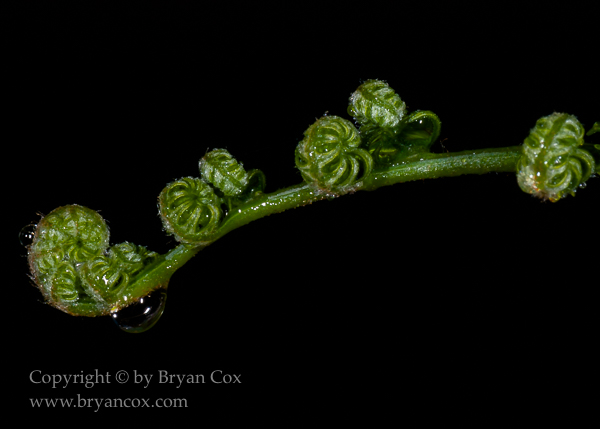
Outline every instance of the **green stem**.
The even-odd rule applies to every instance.
[[[282,189],[270,194],[263,194],[237,207],[227,215],[215,235],[211,238],[211,242],[221,237],[231,231],[250,222],[269,215],[305,205],[323,199],[328,196],[322,192],[320,192],[311,184],[303,182],[297,185]]]
[[[132,301],[136,302],[140,298],[159,288],[166,288],[170,279],[174,272],[182,266],[206,246],[193,246],[181,244],[162,255],[155,261],[138,274],[135,281],[129,287],[127,296],[120,298],[110,311],[115,311],[125,306]]]
[[[314,185],[305,182],[268,194],[264,194],[234,209],[233,213],[229,213],[211,240],[214,241],[229,232],[254,220],[292,208],[300,207],[325,198],[338,196],[351,191],[364,190],[372,190],[397,183],[423,179],[456,176],[466,174],[482,174],[490,172],[515,172],[517,162],[521,154],[521,146],[514,146],[505,148],[476,150],[441,154],[424,153],[420,159],[416,161],[398,164],[387,168],[375,170],[358,186],[336,194],[317,189]]]
[[[327,198],[334,197],[359,190],[372,190],[397,183],[432,178],[455,176],[466,174],[482,174],[490,172],[515,172],[517,161],[521,155],[521,145],[505,148],[468,151],[440,154],[424,153],[419,160],[399,164],[386,168],[375,170],[359,185],[338,193],[333,193],[319,189],[314,184],[305,182],[267,194],[263,194],[234,208],[228,214],[216,232],[209,240],[197,246],[179,245],[138,275],[138,280],[132,284],[135,293],[146,293],[157,288],[165,286],[173,273],[200,250],[231,231],[260,218],[294,208],[306,205]]]
[[[426,153],[417,161],[398,164],[387,169],[376,170],[364,180],[360,190],[373,190],[381,187],[403,182],[433,178],[457,176],[467,174],[482,174],[492,172],[516,172],[516,164],[522,153],[522,146],[514,146],[505,148],[476,150],[439,154]]]

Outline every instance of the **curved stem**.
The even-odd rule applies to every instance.
[[[517,162],[522,152],[521,145],[496,149],[486,149],[439,154],[424,153],[418,161],[401,163],[389,168],[376,170],[364,180],[363,185],[358,189],[365,190],[373,190],[381,187],[403,182],[432,178],[459,176],[465,174],[482,174],[490,172],[515,172]]]
[[[250,222],[271,214],[278,213],[293,208],[299,207],[328,197],[327,194],[317,189],[311,184],[304,182],[269,194],[263,194],[237,207],[227,215],[215,235],[211,239],[212,242],[233,230]]]
[[[262,194],[251,200],[234,208],[225,218],[220,226],[209,240],[196,246],[180,245],[159,259],[138,275],[132,289],[139,292],[144,291],[146,294],[159,287],[164,287],[173,273],[184,264],[200,250],[233,230],[250,222],[275,213],[302,206],[327,198],[335,197],[360,190],[372,190],[397,183],[432,178],[456,176],[466,174],[482,174],[490,172],[514,172],[521,153],[521,145],[505,148],[468,151],[440,154],[423,153],[418,160],[406,162],[372,171],[368,177],[353,187],[347,188],[343,192],[333,193],[317,188],[314,184],[305,182],[267,194]]]
[[[334,193],[319,189],[315,185],[304,182],[269,194],[264,194],[246,203],[235,208],[233,212],[228,214],[214,236],[209,240],[212,242],[229,232],[254,220],[292,208],[299,207],[325,198],[339,196],[349,192],[354,192],[360,190],[374,190],[380,187],[402,182],[431,178],[456,176],[466,174],[482,174],[490,172],[515,172],[517,162],[521,154],[521,146],[505,147],[507,148],[477,150],[439,154],[423,153],[421,159],[411,162],[402,163],[386,168],[373,170],[371,174],[356,186],[349,188],[344,192]]]
[[[185,244],[180,244],[164,255],[159,256],[156,261],[146,267],[144,270],[137,274],[136,279],[129,287],[127,295],[120,298],[114,305],[111,311],[115,311],[122,308],[155,290],[161,288],[166,288],[170,279],[174,272],[182,266],[200,251],[205,246],[192,246]]]

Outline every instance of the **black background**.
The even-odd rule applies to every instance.
[[[452,413],[471,408],[474,400],[510,411],[527,408],[539,389],[560,392],[559,383],[585,380],[591,327],[596,313],[591,296],[597,284],[597,231],[599,184],[591,178],[588,188],[558,203],[541,202],[520,191],[513,174],[503,173],[413,182],[317,203],[251,223],[208,247],[171,278],[166,312],[156,326],[142,335],[120,331],[109,318],[75,318],[46,305],[27,276],[26,249],[18,244],[19,229],[60,205],[81,204],[99,211],[109,223],[112,243],[131,241],[163,253],[176,243],[163,233],[155,201],[165,183],[184,176],[198,176],[197,162],[208,149],[226,148],[246,167],[265,171],[268,192],[301,182],[292,154],[305,129],[324,113],[346,117],[347,98],[366,78],[386,79],[412,110],[432,110],[442,119],[442,134],[432,150],[440,152],[521,144],[538,118],[556,111],[575,114],[587,129],[599,118],[597,79],[593,78],[591,47],[582,33],[587,27],[563,11],[564,31],[541,35],[549,18],[526,12],[487,10],[416,11],[348,10],[341,15],[297,6],[282,11],[258,7],[224,10],[181,4],[167,6],[152,2],[130,2],[127,6],[69,7],[31,4],[14,12],[14,24],[5,31],[8,48],[4,125],[5,247],[5,354],[14,404],[31,416],[64,413],[94,416],[94,409],[33,409],[29,397],[187,398],[188,409],[120,409],[127,414],[191,414],[202,421],[216,414],[224,422],[240,417],[260,422],[305,420],[326,407],[333,419],[401,413],[422,408],[419,418],[427,419],[441,412],[438,404],[461,403]],[[155,375],[147,390],[132,383],[56,389],[29,381],[30,372],[84,374],[97,370],[114,375],[119,369]],[[207,384],[181,386],[157,383],[159,369],[178,374],[205,374]],[[242,384],[215,385],[207,378],[214,369],[241,376]],[[107,416],[116,410],[102,409],[96,415]]]

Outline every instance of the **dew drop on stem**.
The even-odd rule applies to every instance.
[[[111,317],[120,329],[129,333],[139,333],[144,332],[153,327],[162,315],[165,307],[167,295],[166,289],[157,289],[147,296],[142,298],[136,303],[116,312],[111,313]]]

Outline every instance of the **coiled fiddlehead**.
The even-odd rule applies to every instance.
[[[429,111],[417,111],[407,114],[406,105],[387,83],[377,80],[368,80],[360,86],[350,97],[348,111],[360,125],[360,133],[364,141],[365,146],[378,166],[386,166],[403,161],[408,161],[412,156],[427,152],[440,133],[441,123],[437,115]]]
[[[303,140],[296,147],[296,164],[306,182],[315,183],[320,189],[333,192],[344,191],[354,186],[361,180],[369,175],[373,167],[372,158],[368,152],[360,147],[361,139],[358,131],[350,121],[336,116],[324,116],[318,120],[305,131]]]
[[[227,206],[228,210],[246,201],[259,195],[264,191],[266,180],[263,172],[259,170],[255,169],[246,172],[242,165],[225,149],[215,149],[204,156],[199,163],[199,169],[203,180],[211,184],[215,187],[215,193]]]
[[[104,219],[96,212],[83,206],[71,205],[57,208],[41,219],[37,226],[32,242],[28,249],[28,259],[31,272],[35,281],[48,303],[65,312],[73,315],[94,316],[107,314],[112,310],[124,306],[123,297],[132,295],[131,286],[132,276],[150,263],[157,254],[126,242],[109,249],[109,231]]]
[[[348,109],[348,113],[358,122],[362,125],[391,129],[397,128],[406,113],[406,105],[390,86],[386,82],[378,80],[367,80],[351,95]]]
[[[530,134],[525,140],[523,146],[523,154],[517,165],[517,179],[522,190],[539,198],[557,201],[569,194],[573,195],[578,186],[586,182],[595,169],[595,161],[589,152],[581,148],[584,143],[584,130],[582,125],[574,116],[562,113],[555,113],[538,120]]]
[[[248,184],[248,179],[247,174],[242,165],[236,161],[226,149],[217,149],[210,152],[200,160],[199,167],[202,178],[216,187],[226,196],[233,197],[241,194]]]
[[[219,226],[223,215],[220,206],[220,201],[209,184],[200,178],[186,177],[169,184],[164,188],[159,197],[159,211],[166,231],[174,236],[179,242],[191,244],[198,244],[208,240],[210,236]]]
[[[136,245],[128,242],[115,245],[109,248],[106,255],[102,255],[91,259],[82,266],[81,273],[85,285],[88,285],[85,291],[99,299],[108,302],[116,302],[128,293],[127,288],[131,283],[134,276],[159,257],[157,253],[148,251],[145,247]]]

